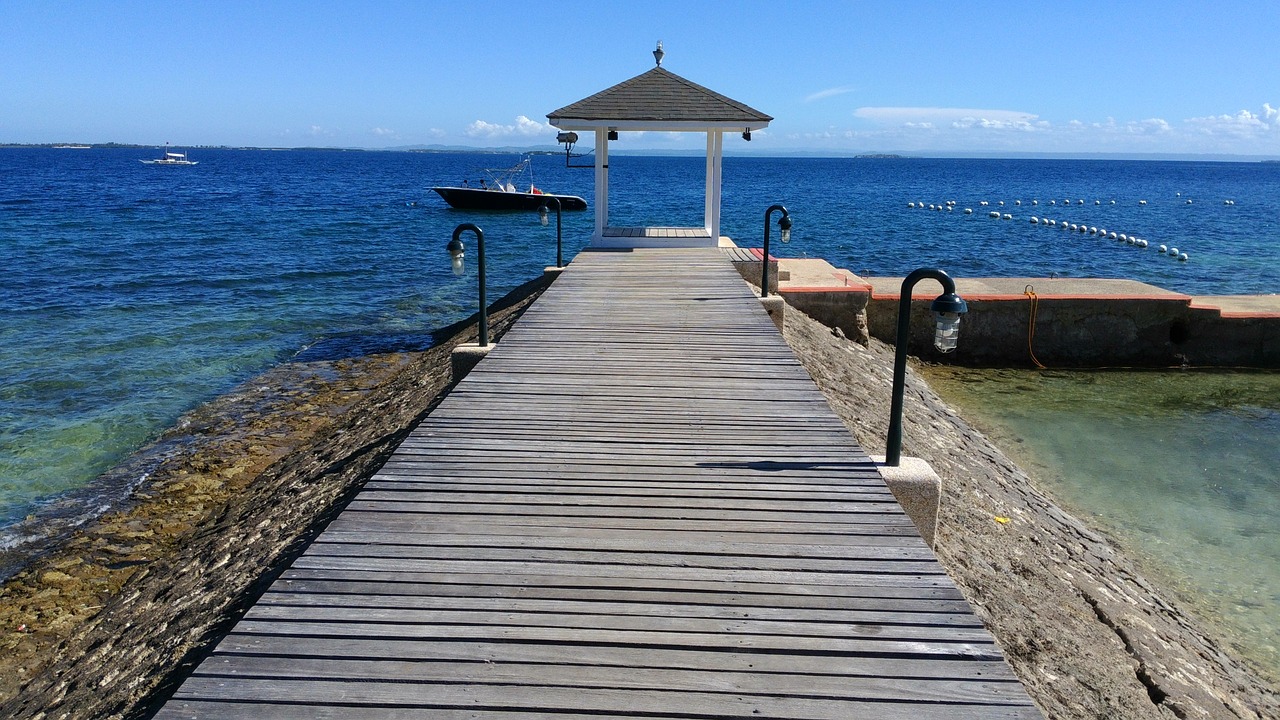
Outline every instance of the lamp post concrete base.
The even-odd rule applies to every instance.
[[[785,301],[779,296],[768,296],[759,299],[765,311],[773,321],[780,333],[783,329],[784,325],[784,313]]]
[[[544,268],[544,277],[550,281],[554,281],[564,271],[564,267],[548,266]]]
[[[451,366],[453,382],[461,381],[488,353],[495,345],[480,346],[476,343],[464,343],[455,347],[451,353]]]
[[[892,493],[916,526],[922,537],[930,548],[934,547],[940,501],[941,479],[924,459],[913,457],[902,457],[898,466],[885,466],[885,456],[871,456]]]

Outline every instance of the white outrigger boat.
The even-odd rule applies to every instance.
[[[169,150],[169,146],[166,142],[165,151],[162,157],[156,159],[144,160],[140,160],[143,164],[158,165],[178,165],[185,166],[198,164],[198,161],[193,161],[188,159],[186,153],[173,152]]]

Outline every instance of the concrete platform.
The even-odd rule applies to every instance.
[[[1125,298],[1164,299],[1187,302],[1191,297],[1152,285],[1132,280],[1120,279],[1017,277],[1007,278],[972,278],[956,277],[957,293],[966,299],[1027,301],[1026,290],[1029,285],[1040,298],[1073,299],[1116,299]],[[859,279],[870,285],[875,299],[899,298],[903,277],[870,277]],[[917,283],[912,293],[914,299],[932,299],[943,291],[939,282],[927,279]]]

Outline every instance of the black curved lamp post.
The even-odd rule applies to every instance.
[[[552,197],[548,197],[538,211],[540,216],[540,221],[543,226],[548,225],[549,219],[549,204],[554,202],[557,221],[557,243],[556,268],[563,268],[562,253],[562,209],[561,202],[558,198]]]
[[[770,229],[770,216],[775,211],[781,211],[782,215],[778,222],[781,233],[781,241],[787,244],[790,240],[790,233],[792,225],[787,208],[780,204],[773,204],[766,210],[765,215],[762,267],[761,297],[768,297],[769,291],[769,259]]]
[[[931,278],[941,283],[944,292],[930,304],[936,320],[934,345],[942,353],[954,351],[958,340],[960,316],[967,312],[967,304],[957,293],[953,280],[946,272],[935,268],[921,268],[912,272],[904,279],[900,293],[890,421],[887,442],[885,465],[895,467],[900,465],[902,437],[902,419],[912,287],[922,279]]]
[[[464,223],[457,226],[452,233],[452,238],[446,247],[452,258],[452,270],[455,275],[460,276],[464,274],[465,247],[460,238],[461,234],[465,231],[472,231],[477,236],[479,315],[479,331],[478,346],[483,347],[488,346],[489,342],[486,290],[486,281],[484,239],[483,231],[473,223]]]

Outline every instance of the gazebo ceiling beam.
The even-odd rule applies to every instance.
[[[757,131],[768,127],[768,121],[736,121],[730,122],[686,121],[624,120],[594,119],[578,119],[560,118],[550,123],[561,130],[584,131],[608,130],[629,131],[681,132],[696,132],[701,133],[717,131],[726,132],[741,132],[745,130]]]

